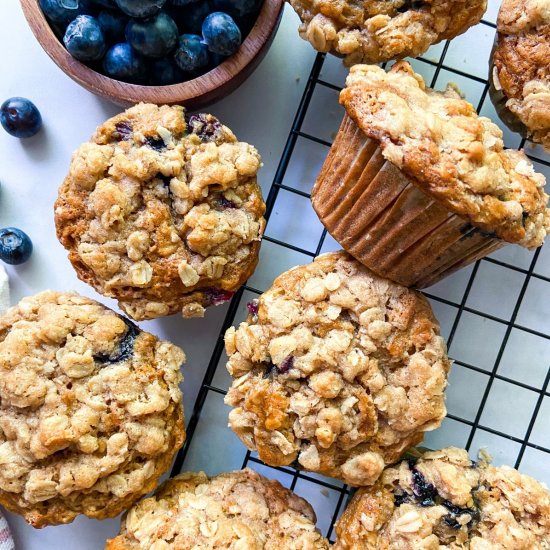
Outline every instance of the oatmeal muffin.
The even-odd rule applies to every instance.
[[[186,118],[183,107],[140,104],[109,120],[98,129],[89,143],[82,145],[73,156],[69,173],[60,189],[55,211],[57,233],[79,277],[105,296],[116,298],[122,310],[136,320],[156,318],[181,311],[184,317],[203,316],[205,306],[226,302],[255,269],[265,222],[263,217],[265,206],[256,178],[261,162],[256,148],[237,140],[232,132],[211,115],[201,114]]]
[[[180,550],[203,549],[268,550],[329,550],[328,542],[315,527],[315,514],[309,504],[276,481],[269,480],[249,468],[209,478],[202,472],[182,474],[162,485],[151,498],[143,499],[123,517],[120,534],[114,539],[107,541],[106,550],[163,550],[174,547]]]
[[[508,243],[515,243],[530,249],[541,246],[550,228],[550,214],[544,176],[535,172],[533,165],[523,152],[504,149],[501,130],[487,118],[478,116],[473,106],[449,86],[445,92],[437,92],[427,88],[421,76],[414,73],[410,65],[404,61],[396,63],[388,73],[378,66],[356,65],[351,70],[339,99],[347,112],[312,192],[313,206],[328,231],[346,250],[374,272],[406,286],[425,287]]]
[[[136,325],[95,301],[75,294],[47,291],[24,299],[0,318],[0,504],[24,517],[34,528],[71,522],[79,513],[98,519],[116,516],[155,487],[161,474],[165,472],[185,438],[181,394],[178,384],[182,379],[179,368],[186,357],[181,349],[140,330]]]
[[[385,470],[380,480],[372,487],[360,489],[336,525],[337,540],[334,550],[416,550],[420,549],[523,550],[547,550],[550,546],[550,494],[544,485],[510,467],[493,467],[482,457],[479,463],[471,462],[465,449],[448,448],[440,451],[427,453],[417,461],[404,461]]]
[[[542,145],[550,153],[550,0],[503,0],[497,20],[497,41],[493,52],[489,82],[491,98],[502,120],[514,131],[519,132],[522,136]]]
[[[229,416],[229,425],[249,449],[256,450],[265,463],[276,466],[292,465],[340,479],[351,485],[368,485],[375,482],[385,465],[399,459],[406,450],[422,441],[424,432],[438,427],[445,415],[444,395],[449,367],[445,344],[439,333],[439,326],[426,299],[422,295],[374,275],[342,250],[320,256],[311,264],[294,268],[278,277],[270,289],[249,305],[251,312],[246,322],[226,332],[225,341],[229,360],[227,367],[234,380],[225,402],[234,407]]]
[[[377,63],[409,56],[417,57],[427,51],[430,46],[443,40],[454,38],[479,22],[487,7],[487,0],[426,0],[422,1],[400,0],[289,0],[302,22],[299,28],[300,36],[311,43],[317,51],[335,53],[343,57],[346,65],[351,66],[357,63]]]

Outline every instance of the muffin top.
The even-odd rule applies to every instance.
[[[140,104],[110,119],[97,130],[90,142],[82,145],[74,154],[68,175],[60,189],[55,211],[57,234],[80,278],[105,295],[118,299],[120,307],[134,319],[149,319],[182,311],[184,316],[202,316],[206,306],[226,301],[254,270],[265,222],[263,215],[265,207],[255,176],[261,164],[259,154],[253,146],[238,141],[232,132],[211,115],[193,115],[186,121],[183,107]]]
[[[535,142],[540,143],[550,152],[550,0],[503,0],[497,20],[498,40],[493,56],[492,82],[495,88],[503,93],[506,99],[505,105],[527,128],[529,137]]]
[[[358,63],[376,63],[409,56],[418,56],[425,52],[432,44],[455,37],[479,22],[487,6],[486,0],[427,0],[423,1],[397,0],[376,0],[370,1],[348,0],[289,0],[301,19],[302,23],[299,29],[300,35],[311,43],[316,50],[323,52],[334,52],[344,57],[344,63],[348,66]]]
[[[111,310],[94,301],[76,294],[47,291],[23,300],[0,317],[0,498],[0,504],[22,515],[35,527],[70,522],[80,513],[100,519],[115,516],[153,488],[158,478],[167,468],[184,439],[180,365],[186,359],[182,350],[143,331]]]
[[[360,489],[336,525],[337,541],[334,550],[378,550],[382,549],[407,550],[429,549],[476,550],[502,549],[517,550],[547,550],[550,546],[550,494],[544,485],[510,467],[492,467],[483,458],[477,463],[471,462],[465,449],[448,448],[440,451],[426,453],[419,461],[408,460],[385,470],[380,480],[373,487]]]
[[[269,480],[250,469],[218,475],[210,479],[203,473],[186,473],[169,480],[158,489],[152,497],[142,500],[129,511],[123,520],[119,536],[107,542],[106,550],[166,550],[173,548],[188,550],[199,548],[249,550],[276,548],[283,550],[320,550],[329,548],[328,542],[315,527],[315,514],[309,504],[276,481]]]
[[[271,465],[294,465],[340,479],[352,485],[374,484],[386,464],[396,461],[406,449],[420,442],[424,432],[438,427],[446,412],[443,397],[449,365],[444,342],[428,302],[421,294],[376,276],[345,252],[321,255],[311,264],[294,268],[278,277],[271,288],[249,305],[251,312],[247,321],[227,331],[225,339],[229,360],[227,367],[234,380],[225,402],[234,407],[229,416],[230,426],[250,449],[257,450],[261,459]]]
[[[414,73],[408,62],[397,62],[388,73],[376,66],[357,65],[352,68],[339,98],[350,116],[367,136],[378,141],[385,158],[402,170],[416,185],[481,230],[509,242],[532,248],[541,246],[550,227],[550,211],[547,207],[548,196],[544,191],[545,177],[536,173],[532,164],[523,152],[504,149],[501,130],[487,118],[478,116],[473,106],[464,100],[450,85],[444,93],[427,88],[421,76]]]

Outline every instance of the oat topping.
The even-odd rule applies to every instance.
[[[311,43],[316,50],[323,52],[334,52],[342,56],[346,65],[351,66],[357,63],[376,63],[404,57],[422,55],[431,45],[446,39],[454,38],[479,22],[487,6],[486,0],[426,0],[422,1],[400,0],[375,0],[371,1],[349,0],[288,0],[303,21],[299,28],[300,36]]]
[[[249,469],[219,475],[210,479],[203,473],[184,473],[168,481],[150,498],[144,499],[128,512],[123,520],[120,535],[107,542],[106,550],[166,550],[173,548],[188,550],[199,548],[245,550],[329,550],[328,542],[315,527],[315,515],[309,504],[276,481],[269,480]]]
[[[426,453],[420,460],[408,460],[385,470],[381,478],[373,487],[360,489],[336,525],[337,541],[334,550],[416,550],[420,549],[433,550],[548,550],[550,546],[550,495],[546,487],[532,478],[506,466],[493,467],[482,458],[478,463],[471,462],[466,451],[455,448]]]
[[[514,116],[524,125],[525,133],[534,142],[541,144],[550,152],[550,71],[549,67],[550,51],[550,0],[504,0],[501,6],[497,22],[498,38],[492,61],[492,100],[498,102],[500,92],[506,110]]]
[[[80,513],[96,518],[114,517],[155,486],[184,440],[180,366],[186,357],[181,349],[140,330],[136,325],[93,300],[75,294],[47,291],[23,300],[0,318],[0,504],[22,515],[35,527],[70,522]]]
[[[427,88],[421,76],[415,74],[408,62],[397,62],[388,73],[376,66],[358,65],[352,67],[340,99],[348,114],[368,137],[379,141],[384,157],[398,167],[422,189],[456,213],[466,218],[475,226],[506,241],[530,248],[541,246],[550,227],[550,211],[547,207],[548,196],[544,191],[545,177],[534,170],[533,165],[523,152],[504,149],[501,130],[487,118],[478,116],[473,106],[461,98],[451,86],[444,92],[437,92]]]
[[[424,432],[438,427],[446,412],[443,397],[449,366],[445,345],[428,302],[421,294],[377,277],[344,252],[321,255],[313,263],[295,268],[278,277],[271,288],[251,304],[247,321],[227,331],[225,341],[229,360],[227,367],[234,380],[225,400],[232,408],[228,423],[249,449],[257,450],[261,459],[271,465],[294,465],[341,479],[352,485],[367,485],[375,482],[385,465],[398,459],[406,449],[420,442]]]
[[[186,123],[183,107],[140,104],[109,120],[97,130],[90,142],[83,145],[74,154],[68,175],[61,187],[55,207],[57,234],[80,278],[93,286],[98,292],[117,299],[121,308],[135,319],[148,319],[180,312],[185,316],[202,316],[205,307],[229,299],[254,270],[265,223],[263,216],[265,208],[256,178],[261,162],[256,148],[237,140],[232,132],[211,115],[192,115]]]

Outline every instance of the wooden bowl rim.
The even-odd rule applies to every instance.
[[[286,0],[265,0],[254,25],[236,53],[207,73],[189,81],[167,86],[154,86],[138,85],[116,80],[99,73],[72,57],[55,34],[44,15],[37,0],[20,0],[25,17],[34,35],[46,53],[66,74],[78,83],[92,92],[105,97],[112,97],[131,104],[142,102],[148,102],[160,104],[186,103],[209,93],[227,84],[236,77],[260,54],[263,47],[269,40],[277,26]]]

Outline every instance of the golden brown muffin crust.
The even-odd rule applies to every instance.
[[[69,173],[60,189],[55,208],[55,217],[58,238],[69,252],[69,257],[79,277],[104,295],[116,298],[121,308],[136,320],[147,319],[182,312],[186,317],[203,315],[205,306],[225,302],[252,273],[257,263],[260,241],[265,224],[263,216],[265,205],[255,176],[262,163],[255,148],[236,139],[232,132],[211,115],[193,115],[186,121],[183,107],[140,104],[110,119],[97,130],[90,142],[82,145],[73,156]]]
[[[504,240],[531,248],[541,246],[550,228],[550,211],[547,207],[548,196],[544,191],[545,177],[535,172],[533,165],[523,152],[504,149],[501,130],[487,118],[478,116],[473,106],[462,98],[449,86],[445,92],[437,92],[427,88],[421,76],[416,74],[407,62],[402,61],[395,64],[388,73],[376,66],[357,65],[352,68],[339,98],[349,115],[367,136],[378,141],[385,158],[402,170],[414,183],[454,212],[466,218],[475,226]]]
[[[529,138],[550,150],[550,0],[504,0],[500,9],[497,22],[498,38],[492,61],[492,83],[497,92],[501,92],[506,100],[505,107],[525,125]]]
[[[550,546],[550,495],[546,487],[532,478],[506,466],[494,467],[482,460],[476,464],[471,462],[466,451],[454,447],[428,453],[417,461],[405,461],[387,469],[375,486],[359,490],[336,525],[337,540],[334,550],[548,550]]]
[[[107,541],[106,550],[167,550],[172,547],[180,550],[203,549],[261,550],[329,550],[328,542],[315,527],[315,514],[309,504],[276,481],[269,480],[250,469],[220,475],[209,479],[203,472],[182,474],[162,485],[151,498],[144,499],[127,512],[123,519],[120,534],[115,538]]]
[[[350,66],[356,63],[375,63],[403,57],[422,55],[432,44],[455,37],[479,22],[487,6],[486,0],[429,0],[421,1],[399,0],[288,0],[303,21],[299,29],[300,35],[311,43],[316,50],[323,52],[332,51],[344,57],[345,64]]]
[[[445,414],[444,392],[449,364],[444,343],[428,302],[421,294],[376,276],[345,252],[321,255],[313,263],[295,268],[279,276],[271,288],[250,305],[252,312],[247,321],[227,331],[225,339],[229,360],[227,367],[234,380],[225,400],[232,408],[228,423],[249,449],[256,450],[263,461],[272,465],[288,465],[295,462],[305,469],[341,479],[352,485],[373,484],[386,464],[398,460],[405,450],[421,441],[424,432],[438,427]]]
[[[48,291],[23,300],[0,318],[0,504],[21,515],[35,527],[71,522],[79,513],[98,519],[114,517],[155,487],[160,475],[166,471],[185,436],[183,420],[182,397],[178,384],[182,379],[179,367],[186,358],[182,350],[145,332],[101,304],[73,293],[59,293]]]

